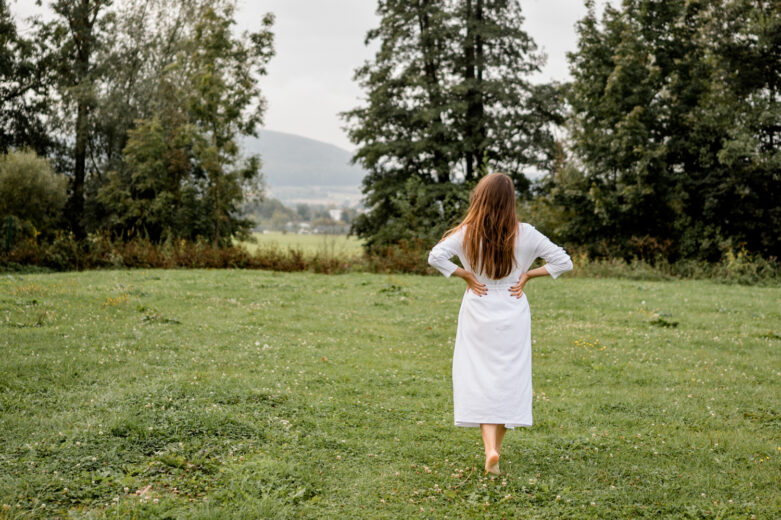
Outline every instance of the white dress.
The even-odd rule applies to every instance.
[[[477,427],[482,423],[503,424],[508,428],[532,425],[532,361],[529,305],[525,294],[519,299],[510,295],[509,288],[517,283],[522,273],[526,272],[536,258],[540,257],[546,260],[545,268],[554,279],[563,272],[573,269],[571,259],[564,249],[554,244],[530,224],[520,223],[515,245],[515,267],[507,277],[497,280],[475,273],[478,280],[487,286],[487,294],[481,297],[468,290],[464,293],[459,314],[452,369],[455,426]],[[457,256],[465,270],[473,272],[462,246],[464,232],[464,227],[433,247],[427,261],[448,278],[458,266],[450,258]]]

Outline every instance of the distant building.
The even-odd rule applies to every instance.
[[[328,212],[331,219],[335,221],[339,221],[341,220],[341,216],[342,210],[340,209],[329,209]]]

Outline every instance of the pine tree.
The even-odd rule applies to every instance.
[[[378,1],[379,27],[368,32],[366,42],[378,41],[380,46],[374,58],[356,71],[356,78],[366,92],[366,104],[344,114],[351,140],[359,147],[354,159],[368,169],[363,188],[368,213],[357,218],[352,231],[365,240],[370,249],[406,239],[437,237],[459,217],[466,205],[468,188],[490,169],[501,169],[513,177],[519,193],[528,193],[529,182],[523,171],[531,167],[546,169],[552,157],[553,139],[549,126],[561,119],[556,87],[530,85],[526,77],[539,69],[543,59],[530,37],[521,28],[523,20],[518,1],[446,0]]]

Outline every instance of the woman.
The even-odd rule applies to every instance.
[[[524,289],[529,279],[549,275],[554,278],[573,267],[569,255],[532,226],[517,221],[514,185],[510,177],[500,173],[493,173],[481,179],[472,194],[467,215],[460,224],[446,233],[444,237],[430,252],[428,262],[447,277],[455,275],[467,283],[459,314],[453,361],[454,414],[456,427],[480,427],[485,448],[485,471],[499,475],[499,460],[502,441],[507,428],[532,425],[532,402],[530,312]],[[537,257],[545,259],[547,265],[527,271]],[[453,255],[460,259],[463,269],[451,261]]]

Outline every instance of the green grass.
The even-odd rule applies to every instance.
[[[779,391],[781,331],[781,289],[721,285],[704,281],[650,282],[602,279],[533,280],[528,287],[534,339],[534,427],[508,432],[502,458],[503,478],[483,477],[479,431],[452,426],[451,354],[462,288],[461,280],[419,276],[283,274],[259,271],[193,270],[137,270],[1,276],[0,284],[0,518],[540,518],[778,518],[781,450]]]
[[[307,253],[327,252],[333,256],[356,256],[362,253],[362,241],[355,236],[337,235],[284,233],[280,232],[270,232],[266,233],[252,233],[257,242],[239,242],[251,252],[264,247],[277,247],[284,250],[290,248],[298,248]]]

